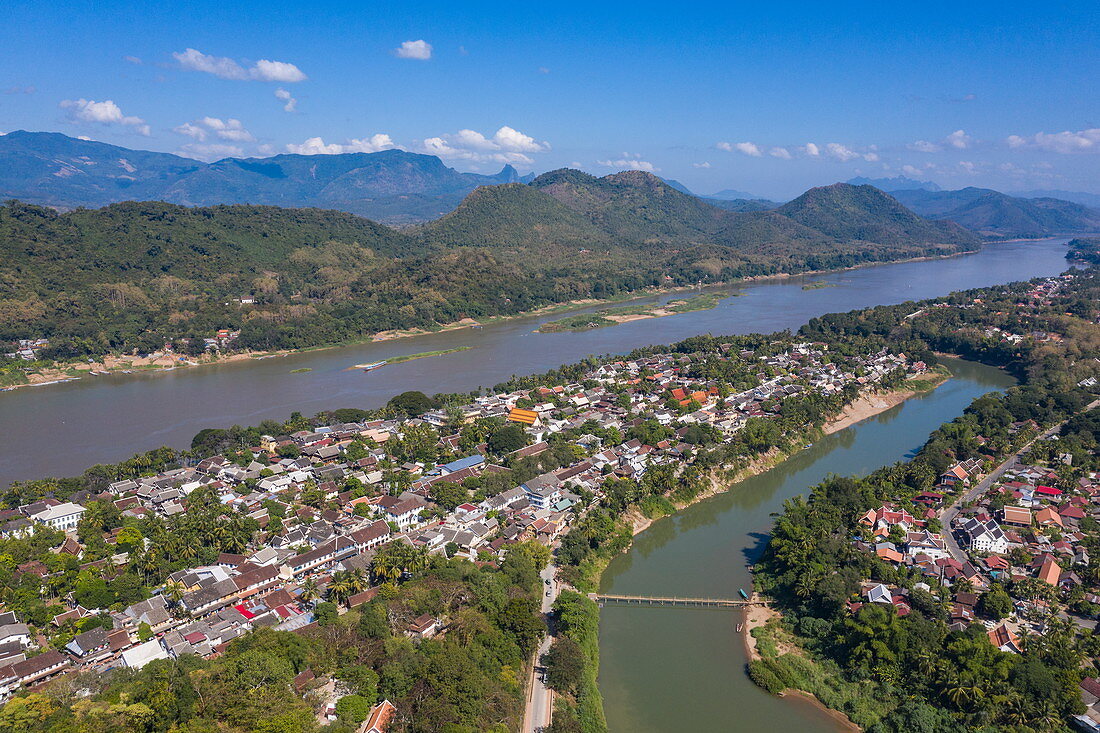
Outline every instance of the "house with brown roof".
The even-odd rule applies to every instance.
[[[408,625],[405,632],[407,636],[416,639],[429,639],[435,636],[439,629],[440,621],[430,614],[424,614],[413,621]]]
[[[1038,574],[1038,578],[1052,586],[1057,586],[1061,577],[1061,569],[1052,556],[1047,556],[1043,562]]]
[[[1014,506],[1005,506],[1002,511],[1003,522],[1010,525],[1027,527],[1031,525],[1032,517],[1031,510],[1024,507]]]
[[[987,634],[993,646],[1002,651],[1018,654],[1022,654],[1022,645],[1019,639],[1013,631],[1004,622],[1001,625],[987,632]]]
[[[385,733],[389,725],[390,721],[396,712],[395,706],[387,700],[383,700],[382,702],[372,708],[368,716],[359,729],[357,733]]]

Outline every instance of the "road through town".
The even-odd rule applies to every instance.
[[[553,692],[546,686],[541,665],[541,658],[550,648],[552,638],[548,633],[540,643],[528,685],[527,709],[525,714],[524,733],[536,733],[549,725],[551,721],[553,700]],[[559,585],[556,579],[557,566],[551,563],[539,574],[543,581],[542,612],[547,617],[559,592]]]

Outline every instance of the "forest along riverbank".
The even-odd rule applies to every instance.
[[[609,564],[600,583],[602,593],[736,598],[738,589],[752,587],[749,569],[765,545],[772,518],[785,499],[803,493],[830,474],[863,474],[903,458],[921,445],[934,428],[960,414],[976,396],[1011,386],[1013,379],[1000,370],[960,360],[945,360],[954,377],[936,388],[826,436],[767,471],[741,481],[728,490],[655,523],[635,538],[632,547]],[[846,731],[845,723],[804,699],[774,697],[755,686],[743,672],[747,658],[743,638],[735,630],[744,618],[740,612],[670,608],[643,608],[608,605],[600,611],[600,684],[609,729],[649,732],[728,730],[732,719],[744,730],[761,728],[808,731]]]
[[[0,485],[21,478],[77,474],[92,464],[124,460],[135,453],[164,445],[187,447],[193,435],[205,428],[258,423],[267,418],[282,419],[295,410],[307,415],[342,407],[377,407],[402,391],[461,392],[496,384],[516,374],[537,373],[596,354],[625,353],[637,347],[657,343],[670,343],[699,334],[766,333],[800,326],[812,318],[827,313],[944,295],[953,291],[1059,273],[1065,269],[1066,238],[1039,242],[990,245],[974,254],[945,259],[876,266],[812,277],[834,286],[803,291],[803,277],[753,283],[740,289],[741,297],[723,299],[716,307],[588,331],[536,334],[531,331],[560,316],[560,312],[408,338],[292,354],[280,358],[248,360],[158,374],[116,374],[0,394],[0,427],[5,433],[5,450],[0,452]],[[440,358],[420,359],[371,371],[344,371],[350,366],[387,360],[404,354],[452,349],[463,346],[472,348]],[[664,295],[635,302],[662,303],[681,295]]]

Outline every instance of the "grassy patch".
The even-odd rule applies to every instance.
[[[690,297],[671,300],[664,304],[626,306],[602,309],[593,313],[570,316],[543,324],[537,331],[543,333],[570,331],[576,332],[617,325],[615,318],[628,316],[661,317],[675,314],[712,309],[731,294],[708,293]]]
[[[387,360],[387,364],[394,364],[401,363],[417,359],[445,355],[468,350],[474,347],[469,346],[463,346],[454,348],[441,350],[437,350],[395,357]]]
[[[836,287],[838,284],[820,280],[815,281],[810,281],[803,284],[802,289],[805,290],[814,290],[832,287]]]
[[[297,368],[299,369],[294,369],[289,372],[291,373],[301,373],[310,372],[313,370],[310,368]]]

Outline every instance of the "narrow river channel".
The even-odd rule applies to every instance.
[[[1064,239],[989,245],[979,252],[955,258],[884,265],[823,275],[747,284],[715,308],[578,333],[534,334],[540,324],[561,316],[528,317],[467,329],[296,354],[286,357],[176,370],[169,373],[87,377],[68,383],[18,389],[0,394],[0,486],[17,479],[78,474],[92,464],[120,461],[139,451],[166,445],[187,448],[193,435],[203,428],[256,424],[266,418],[286,419],[293,410],[310,415],[325,409],[381,406],[390,396],[413,389],[431,393],[467,391],[501,382],[513,375],[536,373],[595,354],[624,353],[642,345],[668,343],[694,335],[763,332],[797,328],[813,317],[832,312],[945,295],[952,291],[1056,274],[1066,269]],[[471,347],[459,353],[390,365],[368,373],[350,369],[354,364],[465,346]],[[681,296],[662,295],[631,302],[651,303]],[[808,279],[825,286],[802,289]]]
[[[970,362],[945,360],[955,377],[936,390],[827,437],[768,472],[741,482],[728,491],[655,523],[636,538],[631,550],[611,562],[603,577],[601,593],[736,598],[739,588],[749,589],[751,581],[747,566],[755,561],[767,540],[773,512],[781,511],[784,499],[804,493],[830,474],[849,475],[865,474],[911,455],[937,426],[957,416],[977,396],[1012,385],[1013,379],[999,370]],[[736,633],[740,611],[626,607],[609,604],[600,611],[600,686],[611,733],[686,733],[709,731],[834,731],[839,727],[835,720],[806,701],[772,697],[752,684],[744,672],[746,658],[741,635]]]

